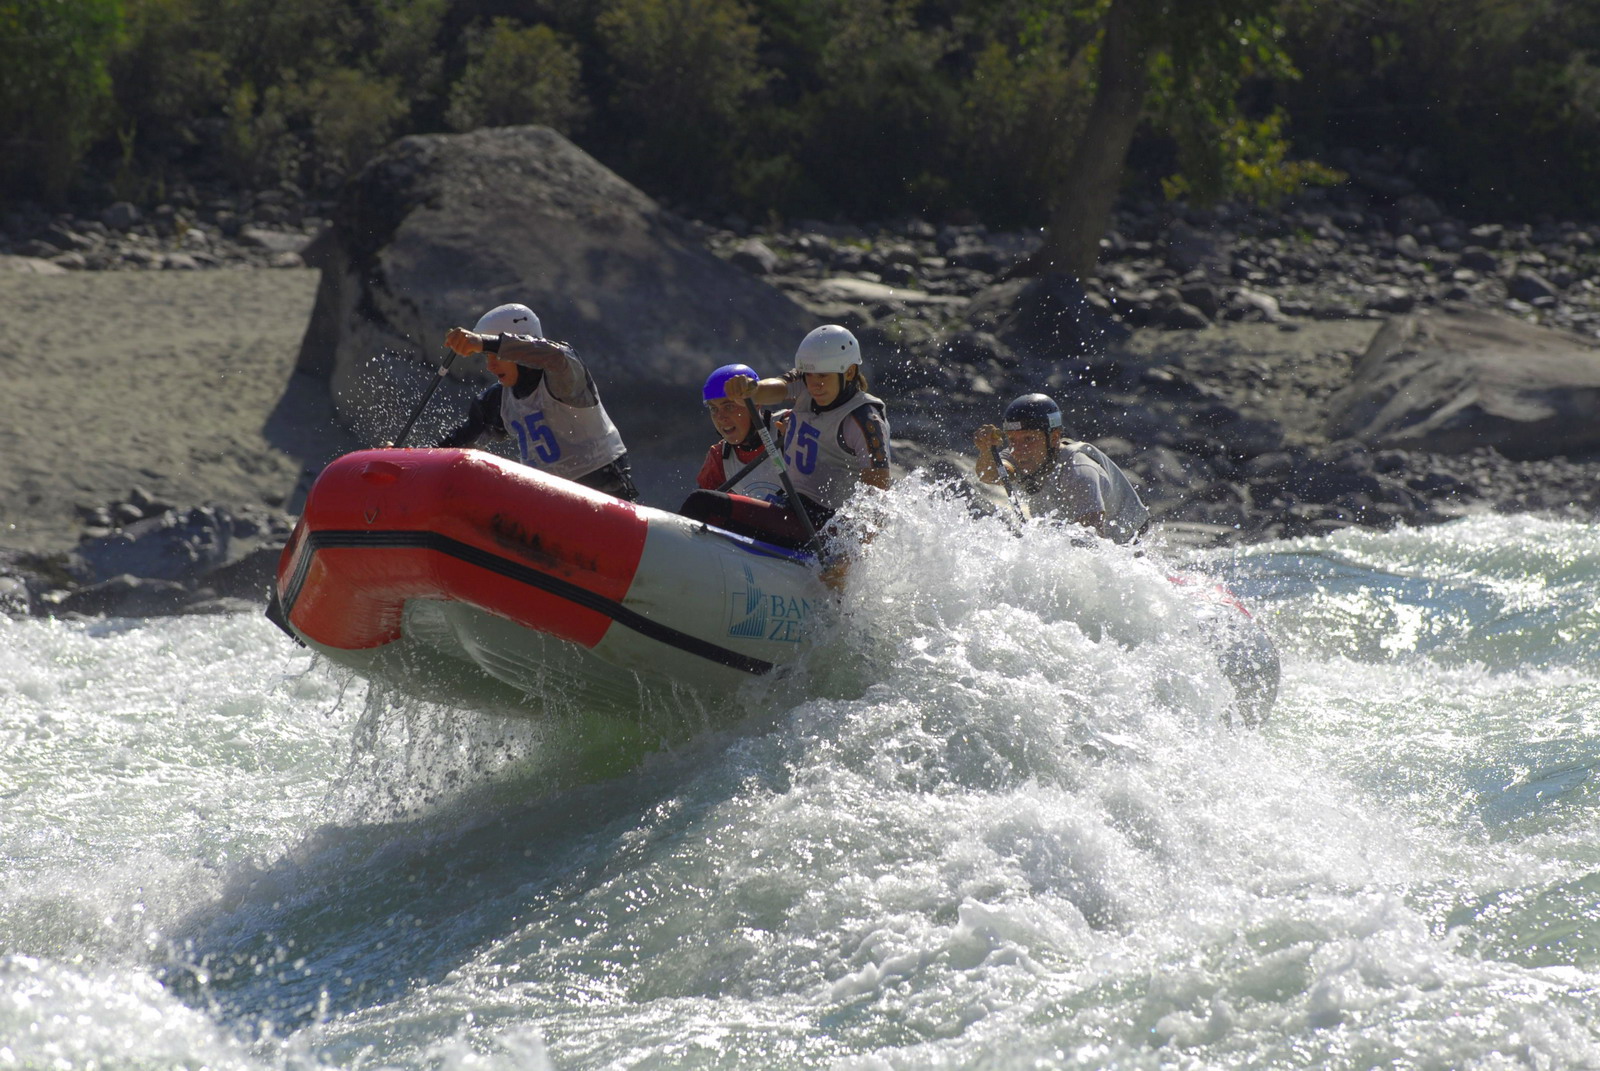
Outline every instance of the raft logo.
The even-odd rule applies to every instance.
[[[728,635],[747,638],[761,638],[771,641],[798,643],[803,638],[805,625],[811,607],[809,600],[765,592],[757,583],[749,566],[743,565],[744,590],[731,592]]]

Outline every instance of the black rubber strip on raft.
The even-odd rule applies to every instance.
[[[582,587],[463,542],[430,531],[328,530],[310,533],[283,600],[284,616],[291,616],[313,556],[324,549],[423,549],[440,553],[554,595],[583,608],[590,609],[650,639],[725,666],[755,675],[772,671],[773,663],[746,656],[664,625]]]

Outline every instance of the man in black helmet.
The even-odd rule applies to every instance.
[[[1127,476],[1103,451],[1088,443],[1064,439],[1062,415],[1059,406],[1047,395],[1034,393],[1017,398],[1004,410],[1003,429],[987,424],[977,430],[974,441],[978,454],[976,473],[981,481],[992,484],[1009,482],[1027,503],[1031,517],[1054,515],[1068,523],[1081,525],[1119,543],[1128,543],[1148,528],[1149,514]]]

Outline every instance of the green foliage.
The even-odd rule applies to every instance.
[[[642,172],[655,174],[667,184],[705,185],[708,181],[722,185],[731,156],[730,143],[748,99],[763,87],[769,75],[756,62],[760,32],[752,22],[749,9],[737,0],[610,0],[595,26],[614,76],[611,117],[630,144],[618,154]]]
[[[1497,214],[1600,213],[1600,4],[1553,0],[516,0],[0,0],[0,197],[63,197],[77,181],[96,195],[155,196],[169,179],[211,166],[248,185],[288,178],[327,191],[390,138],[407,133],[537,121],[560,129],[655,194],[758,215],[973,215],[1004,224],[1042,224],[1050,192],[1063,189],[1097,91],[1104,83],[1102,29],[1113,16],[1131,16],[1134,44],[1127,85],[1147,88],[1137,144],[1143,165],[1171,197],[1268,201],[1341,176],[1321,163],[1348,148],[1385,152],[1440,200]]]
[[[341,43],[354,44],[362,28],[352,0],[209,0],[210,15],[233,86],[248,84],[260,88],[274,86],[290,78],[302,78],[318,68],[340,64]]]
[[[438,52],[438,38],[448,7],[448,0],[378,0],[372,14],[372,32],[375,39],[369,55],[374,72],[420,88],[432,89],[439,80],[442,66]]]
[[[487,30],[470,35],[468,49],[471,60],[452,89],[446,120],[453,129],[466,131],[480,127],[525,124],[545,124],[567,134],[580,127],[588,108],[580,90],[581,63],[575,48],[546,25],[523,27],[508,19],[495,19]]]
[[[958,98],[945,63],[958,44],[948,25],[919,22],[913,0],[833,0],[828,6],[827,41],[815,58],[819,88],[801,98],[796,107],[803,134],[794,154],[817,197],[816,210],[877,214],[903,207],[916,211],[948,208],[950,153]]]
[[[223,57],[203,31],[205,12],[198,0],[126,0],[126,34],[111,63],[113,81],[124,90],[138,86],[139,91],[118,93],[118,127],[176,137],[189,120],[217,109],[229,98]]]
[[[0,143],[0,189],[28,192],[54,200],[62,196],[89,146],[103,131],[111,87],[109,64],[122,32],[121,0],[0,0]]]
[[[306,88],[302,104],[317,152],[317,167],[334,176],[342,176],[357,169],[389,142],[397,125],[409,109],[400,92],[398,79],[376,77],[352,68],[335,68],[311,82]]]
[[[1358,5],[1298,1],[1286,17],[1287,49],[1304,75],[1302,82],[1275,87],[1301,135],[1326,149],[1343,146],[1370,152],[1391,148],[1442,199],[1468,209],[1502,215],[1508,211],[1600,214],[1600,5],[1549,0],[1370,0]]]
[[[1090,99],[1094,38],[1091,21],[1059,16],[1059,5],[1027,2],[989,7],[981,24],[975,28],[970,73],[958,82],[960,105],[955,127],[955,159],[965,161],[965,200],[990,220],[1015,219],[1036,208],[1041,192],[1056,185],[1084,117]]]
[[[1289,160],[1288,115],[1279,107],[1258,118],[1245,114],[1240,102],[1251,82],[1290,83],[1300,75],[1283,46],[1283,30],[1268,5],[1257,0],[1217,0],[1185,6],[1168,29],[1170,40],[1152,56],[1149,106],[1153,120],[1173,138],[1178,171],[1160,180],[1165,196],[1209,204],[1228,199],[1271,204],[1307,185],[1329,185],[1344,181],[1344,175],[1315,161]]]
[[[1178,173],[1161,179],[1162,190],[1169,199],[1185,199],[1208,205],[1228,197],[1256,204],[1273,204],[1305,187],[1338,185],[1348,178],[1344,173],[1315,161],[1287,159],[1290,146],[1284,135],[1285,115],[1277,110],[1260,121],[1235,116],[1222,130],[1188,149],[1187,157],[1204,162],[1205,170]]]
[[[223,110],[227,121],[223,142],[225,164],[233,180],[248,185],[260,185],[285,176],[298,175],[304,146],[290,131],[292,113],[299,94],[297,82],[290,80],[281,84],[269,86],[260,94],[251,83],[246,82],[234,88]]]

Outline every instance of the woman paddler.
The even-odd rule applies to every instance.
[[[603,406],[593,376],[568,344],[544,338],[538,317],[530,308],[516,303],[498,306],[482,315],[472,331],[457,326],[448,333],[445,344],[458,355],[484,354],[489,371],[499,380],[471,402],[466,420],[442,439],[439,446],[472,446],[486,436],[515,435],[522,463],[632,502],[638,498],[624,442]]]
[[[796,509],[804,508],[812,528],[820,532],[861,484],[885,490],[890,486],[890,430],[884,402],[870,394],[860,367],[860,347],[853,333],[840,325],[826,325],[809,332],[796,351],[794,368],[780,377],[760,379],[744,374],[731,375],[722,385],[724,396],[735,403],[772,406],[790,403],[793,410],[781,424],[780,450],[798,502],[784,500],[772,502],[710,490],[695,491],[685,503],[683,512],[694,519],[781,546],[805,547],[809,534]]]
[[[703,387],[703,397],[711,422],[719,437],[710,447],[697,477],[697,487],[706,490],[724,491],[767,502],[782,502],[782,485],[771,465],[767,463],[759,428],[747,405],[727,397],[725,390],[727,382],[734,377],[742,377],[755,381],[759,378],[753,368],[744,364],[729,364],[718,368],[709,375]],[[761,423],[771,433],[774,417],[768,412],[760,414]]]

